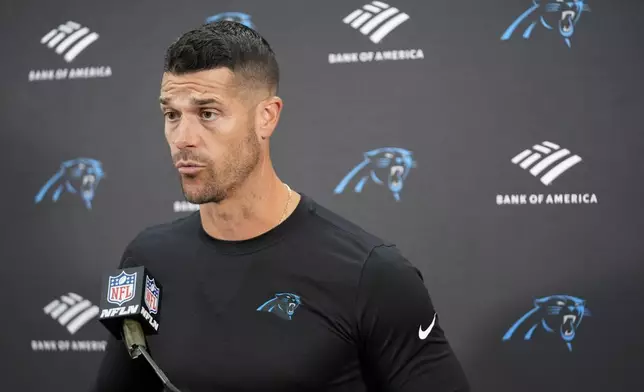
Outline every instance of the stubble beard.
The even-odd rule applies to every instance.
[[[258,165],[260,160],[260,146],[255,134],[254,129],[250,129],[246,138],[239,143],[230,147],[229,152],[220,159],[219,170],[215,170],[215,165],[211,160],[206,168],[191,179],[181,177],[181,184],[185,199],[192,204],[219,203],[225,200],[237,189],[242,186]],[[187,185],[191,181],[199,181],[199,185]]]

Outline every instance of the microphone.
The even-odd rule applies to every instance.
[[[180,392],[169,380],[147,351],[146,335],[157,335],[160,325],[160,318],[162,285],[154,278],[144,266],[118,269],[114,274],[106,275],[102,281],[102,293],[100,303],[100,313],[99,320],[117,340],[123,340],[131,358],[135,359],[142,355],[155,371],[163,383],[164,387],[173,392]]]

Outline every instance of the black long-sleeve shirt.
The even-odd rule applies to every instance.
[[[199,213],[142,231],[125,250],[120,268],[144,264],[163,286],[161,297],[161,321],[158,335],[147,337],[151,354],[172,382],[183,392],[220,391],[321,391],[464,392],[469,390],[465,375],[445,336],[420,273],[396,248],[317,204],[303,194],[302,199],[291,216],[274,229],[253,239],[242,241],[221,241],[208,236],[202,228]],[[130,359],[122,342],[111,339],[97,379],[96,391],[161,391],[157,377],[143,359]]]

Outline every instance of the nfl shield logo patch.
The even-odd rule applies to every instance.
[[[146,274],[146,287],[144,299],[145,303],[149,310],[150,314],[156,314],[158,310],[159,296],[160,290],[156,285],[154,279],[150,279]]]
[[[118,276],[109,276],[109,284],[108,288],[107,301],[114,304],[120,305],[134,298],[135,292],[136,277],[137,273],[128,274],[123,270]]]

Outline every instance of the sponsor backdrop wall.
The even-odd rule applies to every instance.
[[[286,104],[271,146],[278,173],[289,185],[375,233],[396,242],[423,274],[445,328],[476,391],[644,391],[644,279],[642,125],[644,103],[642,2],[494,0],[486,1],[236,1],[39,2],[33,0],[1,4],[3,157],[4,161],[2,263],[3,308],[1,368],[3,390],[88,391],[109,335],[96,320],[101,276],[117,267],[123,248],[142,228],[186,215],[196,207],[184,202],[164,139],[158,96],[164,50],[179,34],[212,18],[230,17],[251,25],[269,40],[278,56],[283,76],[280,93]]]

